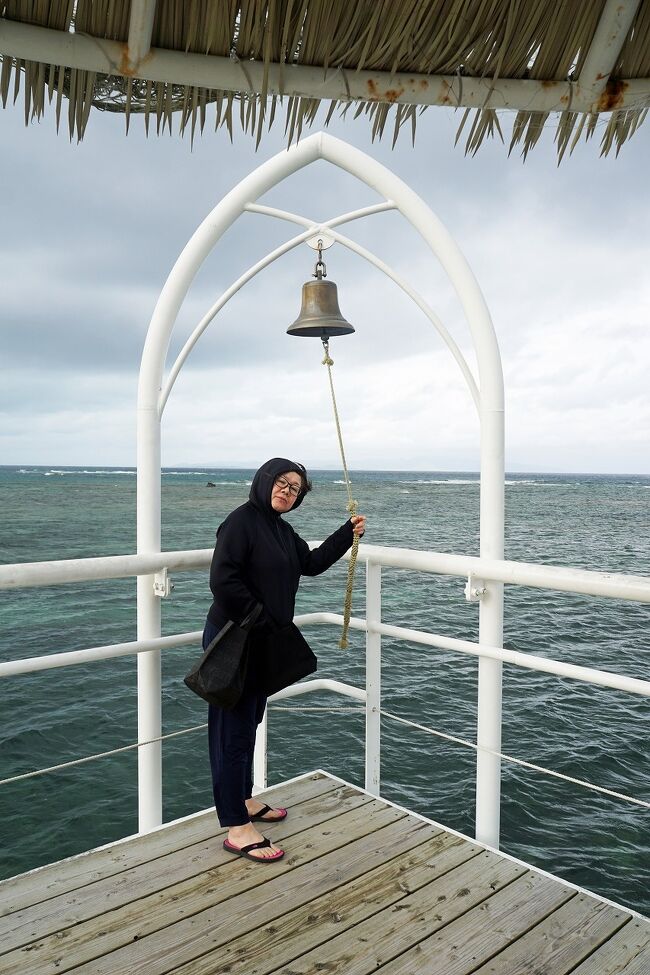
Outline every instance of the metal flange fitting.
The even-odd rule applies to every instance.
[[[174,586],[168,574],[167,568],[164,568],[154,575],[154,583],[153,587],[155,595],[160,598],[166,598],[170,596],[174,588]]]
[[[487,587],[485,581],[470,574],[465,586],[465,597],[468,602],[479,602],[487,592]]]

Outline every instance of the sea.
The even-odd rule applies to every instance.
[[[129,657],[2,679],[0,689],[0,819],[4,838],[0,850],[0,877],[4,878],[137,832],[136,753],[132,750],[7,784],[7,778],[129,745],[137,740],[136,661]],[[501,846],[509,854],[650,916],[650,837],[648,809],[506,762],[503,769]],[[650,699],[503,665],[503,751],[511,756],[650,802]],[[506,475],[506,559],[650,576],[650,477],[518,473]],[[132,468],[0,467],[0,561],[6,563],[118,555],[136,551],[136,476]],[[507,648],[650,680],[650,606],[628,602],[507,586],[504,644]],[[475,472],[352,471],[353,493],[368,521],[366,543],[476,556],[479,542],[479,482]],[[136,639],[134,579],[0,592],[0,660],[26,658]],[[469,836],[474,830],[475,752],[384,716],[382,720],[382,795]],[[473,741],[476,731],[477,659],[385,638],[382,643],[382,706],[387,712],[450,735]],[[320,693],[287,701],[269,711],[269,784],[321,767],[360,786],[364,778],[364,716],[351,700]],[[212,805],[203,703],[185,687],[182,677],[201,652],[197,644],[163,652],[163,733],[199,728],[169,740],[163,748],[164,818],[166,822]],[[218,524],[248,496],[253,470],[199,467],[165,469],[162,475],[163,550],[212,548]],[[478,637],[478,604],[465,601],[463,579],[384,568],[381,612],[384,622],[472,640]],[[346,491],[340,471],[313,471],[313,491],[289,519],[305,540],[323,538],[346,519]],[[206,572],[174,573],[174,591],[162,606],[164,634],[201,630],[211,600]],[[364,686],[364,634],[351,630],[349,649],[341,650],[336,626],[310,626],[304,631],[319,657],[319,674]],[[321,577],[302,581],[296,612],[327,610],[342,613],[347,565],[341,562]],[[352,615],[364,616],[364,567],[358,565]]]

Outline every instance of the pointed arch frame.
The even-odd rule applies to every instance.
[[[171,335],[180,309],[197,271],[225,232],[247,209],[308,223],[305,219],[257,205],[259,198],[290,175],[321,159],[349,173],[377,192],[412,225],[441,264],[457,294],[468,324],[478,364],[479,384],[472,389],[469,371],[463,373],[478,407],[480,429],[480,557],[502,560],[504,545],[504,385],[499,348],[488,308],[474,275],[455,241],[436,215],[408,185],[366,153],[322,131],[265,162],[233,188],[204,219],[181,252],[162,289],[147,332],[139,375],[137,417],[137,553],[161,552],[161,417],[171,386],[192,345],[225,301],[219,300],[194,333],[164,387],[164,369]],[[500,661],[483,658],[478,661],[479,675],[477,736],[476,839],[497,849],[499,842],[501,760],[493,753],[501,750],[501,704],[502,666]],[[161,652],[138,654],[138,741],[150,742],[161,735]],[[139,747],[139,828],[143,833],[162,823],[162,749],[159,741]],[[503,583],[482,584],[479,619],[479,643],[502,646],[503,620]],[[154,576],[138,577],[138,639],[157,639],[161,631],[160,598],[154,593]],[[408,284],[404,289],[434,323],[462,366],[442,327]],[[357,251],[403,287],[403,283],[390,268],[357,246]],[[290,248],[285,245],[259,263],[263,267]],[[252,267],[229,291],[237,290],[256,273]],[[313,233],[299,234],[292,247]],[[337,233],[340,242],[348,246],[352,243]],[[362,210],[339,220],[355,218]],[[367,211],[387,209],[382,204]]]

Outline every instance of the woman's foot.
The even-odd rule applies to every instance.
[[[252,820],[257,820],[270,823],[280,821],[286,818],[287,814],[287,810],[283,808],[274,808],[253,798],[245,800],[247,810]]]
[[[242,826],[229,827],[227,842],[232,852],[238,851],[245,847],[259,843],[263,843],[265,838],[258,831],[251,822]],[[257,859],[279,859],[283,851],[271,844],[271,845],[250,851],[247,857]]]

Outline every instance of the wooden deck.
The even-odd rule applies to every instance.
[[[0,974],[5,975],[226,975],[337,973],[344,975],[425,973],[429,975],[565,975],[650,975],[650,923],[449,833],[319,773],[270,791],[265,796],[291,808],[288,819],[265,830],[287,850],[283,862],[260,865],[227,854],[221,847],[223,835],[212,812],[0,883]]]

